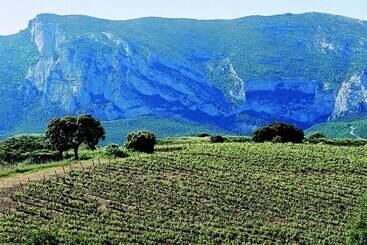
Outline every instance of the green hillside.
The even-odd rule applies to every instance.
[[[211,125],[197,124],[178,119],[167,119],[148,116],[144,116],[142,117],[102,122],[106,132],[106,140],[102,142],[102,145],[106,145],[111,143],[120,144],[124,142],[127,134],[130,132],[140,130],[149,130],[155,132],[158,138],[173,136],[188,136],[202,133],[217,134],[233,134],[233,133],[216,127]],[[7,134],[0,134],[0,140],[14,135],[31,134],[42,134],[45,130],[45,125],[47,125],[47,121],[40,121],[35,118],[30,121],[33,123],[23,123],[18,125],[17,129],[12,131]]]
[[[158,138],[161,138],[171,136],[184,136],[182,135],[191,136],[197,134],[205,133],[214,134],[234,134],[229,132],[215,127],[210,125],[203,125],[186,122],[182,120],[169,119],[165,119],[152,117],[147,116],[133,119],[126,119],[113,121],[103,122],[103,126],[106,131],[106,140],[101,144],[115,143],[120,144],[125,141],[126,135],[130,132],[140,130],[148,130],[156,133]]]
[[[352,244],[357,244],[356,238],[365,239],[365,219],[358,206],[366,190],[367,150],[363,147],[340,147],[304,144],[276,144],[230,143],[215,145],[203,141],[193,144],[164,144],[159,146],[156,153],[151,155],[134,154],[127,158],[98,165],[91,169],[75,170],[64,176],[32,184],[23,191],[11,197],[17,204],[8,217],[0,218],[0,241],[7,244],[24,244],[28,242],[39,244],[46,240],[53,244],[125,244],[129,243],[152,244],[276,244],[345,244],[347,240]]]
[[[320,132],[324,133],[327,137],[334,138],[356,138],[360,137],[363,138],[367,138],[367,119],[364,119],[360,120],[352,121],[332,122],[324,123],[316,125],[306,130],[306,134],[311,134],[315,132]]]

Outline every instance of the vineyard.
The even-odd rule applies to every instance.
[[[345,244],[351,225],[366,189],[367,163],[367,150],[363,147],[339,147],[323,145],[299,144],[264,144],[242,143],[208,144],[210,143],[161,145],[156,153],[150,155],[138,154],[122,159],[96,165],[91,168],[80,169],[43,181],[31,184],[22,191],[14,194],[12,198],[17,204],[5,217],[0,219],[0,242],[7,244],[24,244],[43,236],[63,244],[114,244],[139,243],[150,244],[163,243],[200,244],[204,243],[215,244],[227,243],[234,244],[261,244],[265,243],[294,244]]]

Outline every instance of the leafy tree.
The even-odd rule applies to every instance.
[[[147,131],[139,131],[137,132],[133,132],[128,134],[127,138],[127,142],[125,144],[126,148],[131,149],[142,152],[149,153],[153,153],[154,151],[154,147],[156,143],[156,136],[154,133]]]
[[[215,136],[211,136],[210,139],[212,143],[223,143],[225,140],[225,138],[219,135]]]
[[[74,156],[75,160],[79,160],[78,151],[81,144],[85,144],[90,150],[95,150],[97,145],[101,139],[104,140],[105,138],[105,132],[99,121],[95,119],[90,115],[82,115],[78,117],[72,117],[70,116],[62,118],[58,118],[52,119],[48,125],[46,132],[46,136],[49,140],[50,144],[58,151],[61,156],[65,150],[74,149]]]
[[[273,138],[277,136],[277,133],[275,129],[271,127],[267,126],[259,128],[256,130],[255,130],[252,136],[252,140],[256,142],[259,142],[272,141]]]
[[[257,129],[253,134],[253,138],[252,136],[253,141],[258,142],[273,141],[273,139],[278,143],[284,143],[289,142],[298,143],[302,143],[304,138],[304,134],[303,130],[296,127],[290,124],[281,122],[275,122],[271,124]],[[273,138],[278,137],[275,139]]]

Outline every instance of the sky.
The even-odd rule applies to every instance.
[[[151,16],[175,18],[218,19],[230,19],[253,15],[270,15],[288,13],[321,12],[342,15],[367,20],[367,0],[0,0],[0,35],[6,35],[15,33],[27,27],[28,21],[40,13],[52,13],[65,15],[72,14],[79,14],[114,20],[123,20]]]

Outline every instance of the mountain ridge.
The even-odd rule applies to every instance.
[[[28,27],[19,31],[15,33],[9,34],[4,35],[0,34],[0,37],[6,37],[16,35],[20,32],[25,31],[29,27],[29,23],[33,20],[43,16],[64,17],[75,17],[88,18],[102,21],[117,22],[126,22],[131,21],[155,19],[172,20],[177,20],[200,21],[232,21],[239,20],[237,21],[243,20],[249,18],[267,18],[287,16],[291,15],[292,16],[319,15],[323,15],[327,16],[340,18],[345,19],[349,19],[353,21],[366,23],[367,20],[364,20],[352,17],[342,15],[325,13],[321,12],[315,12],[293,13],[288,13],[272,15],[252,15],[235,18],[223,19],[220,18],[216,19],[202,19],[182,17],[174,18],[176,17],[171,17],[149,16],[136,18],[126,19],[108,19],[100,17],[96,17],[88,15],[76,14],[69,14],[65,15],[50,13],[44,12],[46,13],[40,13],[38,14],[28,22]]]
[[[119,21],[77,15],[65,16],[42,14],[31,20],[27,29],[14,35],[0,37],[0,96],[6,99],[0,103],[0,133],[13,132],[18,125],[30,122],[32,117],[37,116],[43,122],[55,116],[83,113],[90,113],[104,121],[151,115],[163,118],[172,118],[199,124],[208,124],[236,133],[249,133],[259,125],[276,120],[288,121],[304,128],[330,120],[364,116],[367,110],[366,101],[358,99],[356,95],[364,93],[363,72],[367,67],[367,22],[346,17],[315,13],[297,14],[298,15],[253,16],[230,20],[202,20],[158,18],[154,17]]]

